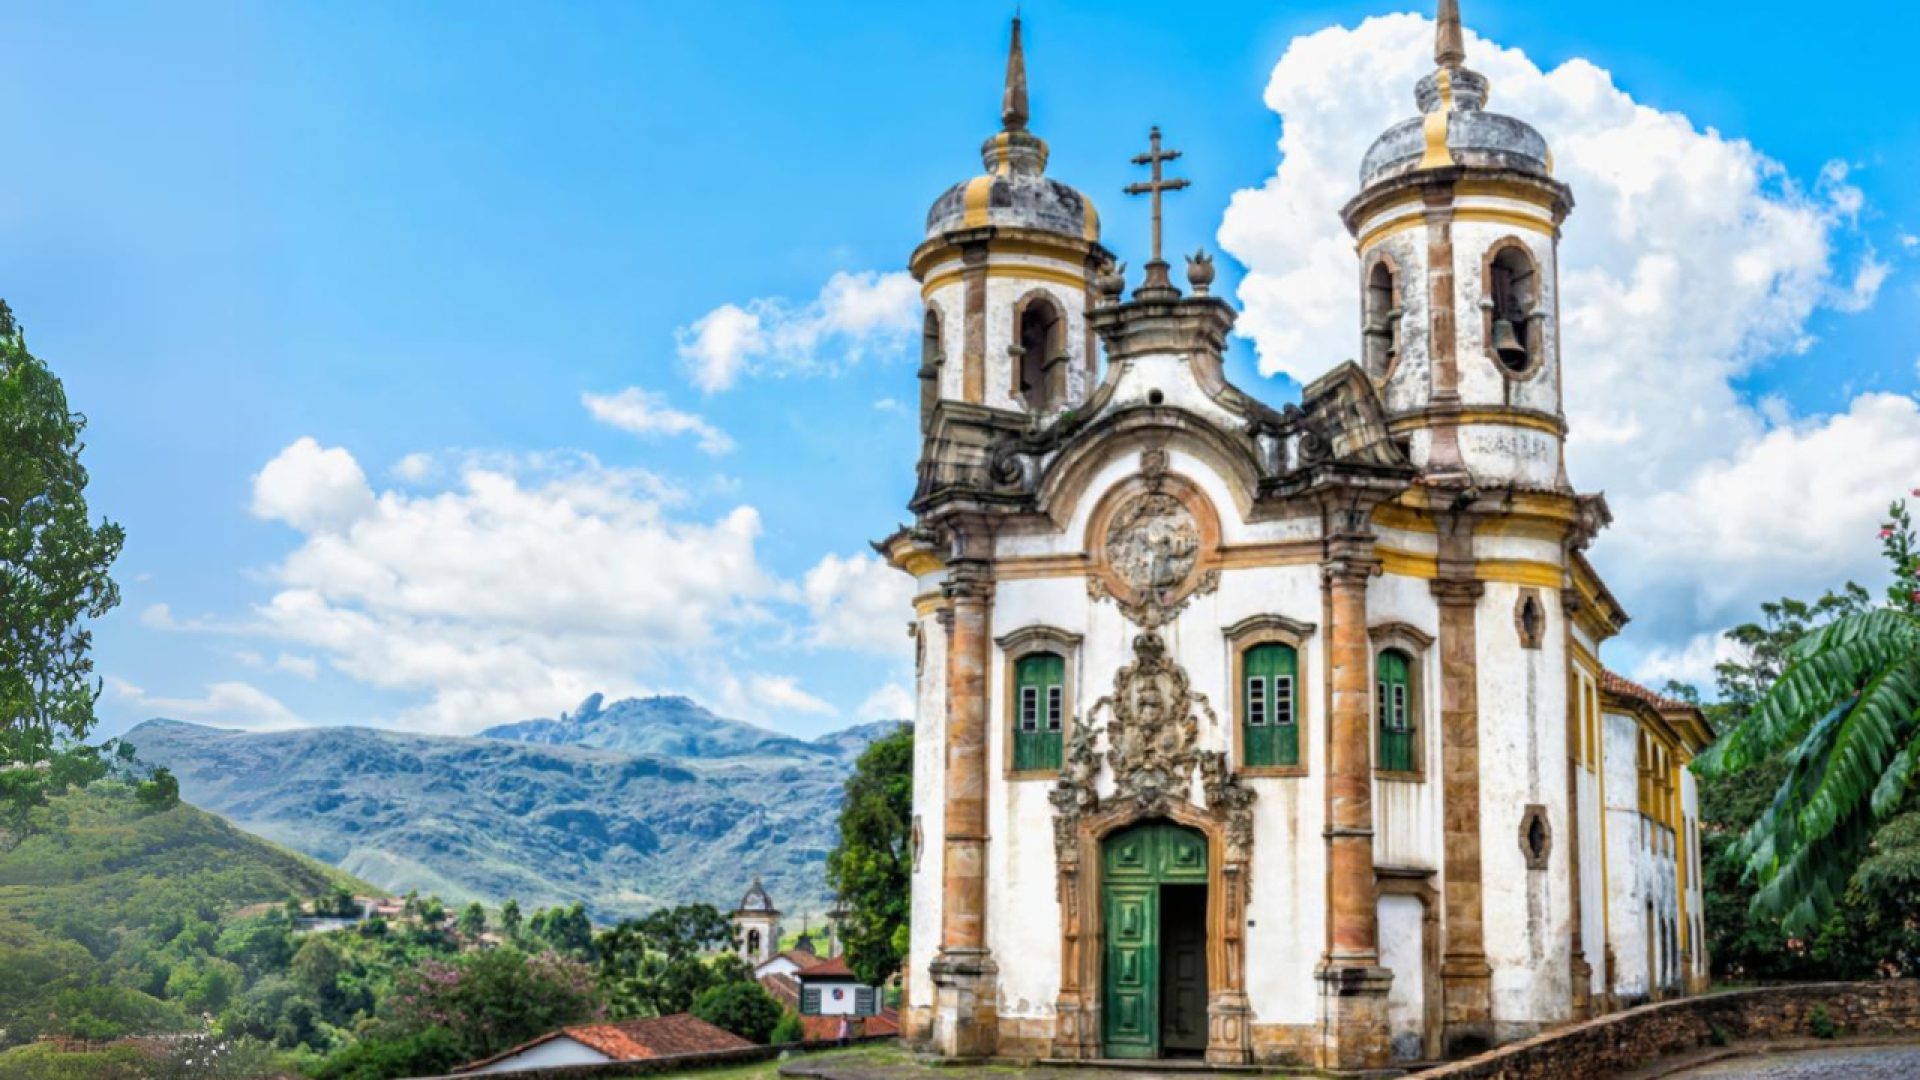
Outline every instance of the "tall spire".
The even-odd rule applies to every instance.
[[[1437,66],[1443,69],[1459,68],[1465,61],[1464,42],[1458,0],[1439,0],[1436,22],[1435,60]]]
[[[1021,19],[1016,15],[1012,22],[1012,36],[1006,71],[1002,110],[1003,131],[1025,131],[1029,117],[1027,83],[1021,35]]]

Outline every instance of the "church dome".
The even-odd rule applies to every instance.
[[[1028,101],[1020,22],[1015,18],[1002,109],[1003,129],[986,140],[981,151],[985,174],[957,183],[935,200],[926,218],[929,238],[955,230],[992,226],[1040,230],[1097,242],[1100,222],[1091,200],[1075,188],[1044,176],[1049,151],[1045,140],[1027,130]]]
[[[774,908],[769,895],[765,889],[760,878],[756,876],[752,884],[740,902],[737,911],[742,913],[763,912],[773,912]]]
[[[1457,3],[1442,3],[1437,27],[1436,68],[1416,85],[1416,103],[1422,114],[1393,125],[1374,142],[1362,159],[1361,180],[1363,187],[1419,169],[1455,166],[1511,170],[1550,178],[1552,158],[1544,136],[1524,121],[1484,110],[1489,88],[1485,76],[1463,67],[1464,55]]]

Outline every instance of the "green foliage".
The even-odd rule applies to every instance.
[[[101,1038],[181,1029],[191,1017],[231,1007],[246,985],[291,956],[291,924],[275,902],[283,896],[324,892],[349,878],[246,834],[185,804],[158,812],[145,807],[127,784],[102,780],[83,790],[72,790],[31,811],[33,828],[0,858],[0,1026],[6,1043],[46,1033]],[[266,914],[233,919],[237,907],[267,903]]]
[[[795,1011],[785,1010],[771,1032],[767,1041],[775,1046],[801,1042],[805,1039],[804,1023]]]
[[[149,811],[169,810],[180,802],[178,780],[164,767],[157,767],[148,778],[138,783],[136,793],[137,800]]]
[[[69,1051],[48,1043],[19,1047],[0,1054],[0,1080],[257,1080],[262,1077],[288,1075],[287,1063],[277,1060],[271,1048],[255,1040],[222,1038],[205,1034],[151,1047],[121,1045],[86,1051]]]
[[[71,746],[92,730],[96,693],[86,620],[101,617],[119,602],[119,592],[107,572],[125,540],[121,527],[110,523],[91,524],[84,492],[89,479],[79,460],[85,417],[70,411],[61,381],[26,349],[24,336],[4,302],[0,300],[0,805],[18,826],[22,814],[62,790],[62,777],[98,767],[98,753]]]
[[[352,1044],[326,1059],[311,1072],[315,1080],[387,1080],[394,1077],[419,1076],[444,1073],[464,1062],[458,1041],[452,1033],[440,1028],[429,1028],[402,1035],[375,1035]]]
[[[1770,665],[1757,672],[1756,682],[1771,677],[1757,701],[1695,766],[1704,777],[1727,776],[1779,758],[1786,768],[1769,804],[1739,840],[1735,853],[1759,884],[1750,904],[1755,915],[1778,919],[1790,934],[1809,935],[1838,908],[1853,872],[1869,854],[1875,831],[1904,806],[1920,757],[1920,565],[1914,561],[1915,535],[1905,505],[1895,502],[1880,538],[1895,571],[1889,606],[1865,609],[1853,591],[1840,614],[1800,636]]]
[[[544,908],[537,910],[527,924],[528,933],[534,941],[558,952],[583,960],[592,958],[594,943],[591,922],[582,903],[576,902],[569,907]]]
[[[556,1028],[595,1018],[603,1012],[591,969],[576,960],[551,952],[530,956],[512,947],[463,953],[449,960],[428,960],[402,976],[387,1006],[393,1031],[401,1036],[441,1028],[453,1036],[454,1043],[463,1061],[487,1057]]]
[[[599,935],[593,946],[599,957],[598,980],[616,1016],[668,1015],[688,1010],[701,993],[729,982],[751,980],[740,960],[729,953],[710,963],[700,953],[723,948],[731,943],[731,926],[727,918],[709,904],[694,904],[659,910],[638,919],[626,920]]]
[[[485,910],[479,902],[475,901],[462,910],[457,923],[457,927],[462,936],[469,938],[477,938],[486,931],[487,925]]]
[[[784,1016],[782,1008],[762,986],[753,981],[736,981],[710,988],[700,994],[691,1007],[690,1012],[698,1018],[755,1043],[767,1043]]]
[[[502,931],[511,939],[517,938],[522,927],[522,911],[517,899],[509,898],[502,907],[500,913],[500,922]]]
[[[905,955],[906,933],[910,910],[913,732],[905,726],[870,745],[861,755],[847,784],[839,820],[839,843],[828,856],[827,878],[848,914],[841,928],[849,966],[866,983],[879,985],[897,971]]]
[[[1818,1004],[1813,1007],[1808,1016],[1808,1027],[1811,1034],[1820,1039],[1834,1039],[1838,1033],[1838,1027],[1824,1004]]]

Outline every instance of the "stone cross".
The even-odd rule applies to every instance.
[[[1150,152],[1133,157],[1132,162],[1136,165],[1147,165],[1151,167],[1151,178],[1149,182],[1128,185],[1124,190],[1128,195],[1149,194],[1151,198],[1152,218],[1152,256],[1147,266],[1147,278],[1143,288],[1172,288],[1167,272],[1167,265],[1162,256],[1162,192],[1179,190],[1190,186],[1186,178],[1164,178],[1162,164],[1178,159],[1182,153],[1177,150],[1163,150],[1160,129],[1155,125],[1150,132]]]

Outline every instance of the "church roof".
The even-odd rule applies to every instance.
[[[778,914],[760,878],[756,876],[752,884],[738,905],[736,914],[757,913]]]
[[[1077,189],[1043,175],[1049,154],[1047,142],[1027,129],[1029,112],[1021,21],[1014,18],[1002,107],[1002,130],[986,140],[981,149],[984,174],[956,184],[937,198],[928,213],[926,226],[929,238],[958,230],[993,226],[1035,230],[1068,236],[1086,242],[1099,241],[1099,218],[1090,200]]]
[[[1456,165],[1510,170],[1546,178],[1552,175],[1552,158],[1544,136],[1524,121],[1484,110],[1490,88],[1485,76],[1466,68],[1458,0],[1441,0],[1436,21],[1435,69],[1416,85],[1416,103],[1421,115],[1397,123],[1379,137],[1364,155],[1360,178],[1363,187],[1412,171]]]

